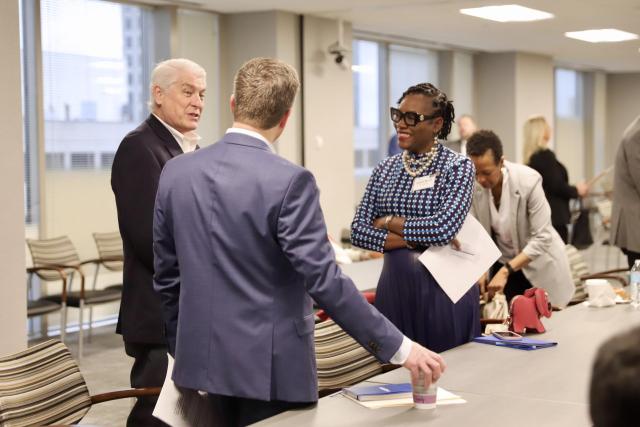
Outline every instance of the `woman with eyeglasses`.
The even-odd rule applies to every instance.
[[[355,246],[384,253],[384,265],[376,292],[375,306],[386,316],[409,338],[435,351],[443,351],[468,342],[480,334],[478,286],[473,286],[455,305],[447,296],[427,269],[419,262],[418,257],[428,246],[441,246],[451,244],[463,223],[470,208],[475,171],[472,162],[467,158],[441,145],[437,139],[447,139],[454,117],[454,106],[444,93],[429,83],[422,83],[408,88],[398,101],[398,107],[390,109],[391,119],[394,123],[401,152],[380,162],[374,170],[353,220],[351,238]]]

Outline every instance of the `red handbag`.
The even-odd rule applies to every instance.
[[[518,295],[513,298],[510,305],[510,318],[511,316],[510,330],[517,333],[533,332],[544,333],[545,329],[540,319],[542,316],[551,317],[551,305],[548,299],[548,295],[544,289],[534,287],[526,290],[523,295]]]

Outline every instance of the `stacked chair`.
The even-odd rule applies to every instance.
[[[83,314],[85,306],[114,302],[121,299],[121,288],[108,288],[99,290],[95,289],[97,278],[97,270],[99,266],[122,261],[122,257],[102,258],[81,261],[73,244],[67,236],[48,239],[26,239],[32,257],[34,268],[28,269],[30,283],[34,274],[45,282],[62,280],[63,288],[61,294],[47,295],[46,300],[60,305],[62,310],[61,329],[61,338],[64,339],[66,326],[67,310],[69,306],[79,308],[79,337],[78,358],[82,359],[83,349]],[[84,267],[90,263],[96,267],[92,289],[88,290],[85,286],[85,276]],[[80,281],[79,290],[72,290],[74,279]]]
[[[31,267],[26,269],[29,276],[27,308],[27,317],[30,319],[37,316],[43,316],[58,311],[61,313],[61,324],[66,324],[66,300],[67,278],[66,274],[62,269],[55,267]],[[61,284],[61,292],[51,298],[47,295],[37,297],[33,295],[33,288],[32,283],[33,274],[45,271],[58,278]],[[61,331],[61,339],[64,340],[64,328]]]

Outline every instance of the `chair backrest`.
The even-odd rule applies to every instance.
[[[97,247],[98,253],[100,258],[123,258],[123,243],[119,232],[108,232],[104,233],[92,233]],[[122,271],[123,267],[123,261],[107,261],[102,263],[106,268],[112,271]]]
[[[51,340],[32,347],[19,353],[0,358],[0,425],[8,427],[60,424],[73,424],[79,422],[89,410],[91,406],[91,399],[84,378],[66,346],[57,340]]]
[[[583,300],[587,297],[585,285],[580,278],[583,276],[590,274],[588,266],[578,249],[571,245],[566,245],[565,248],[566,254],[568,259],[573,282],[574,282],[575,290],[572,302],[578,302]]]
[[[355,384],[365,379],[380,373],[383,371],[382,365],[374,357],[332,320],[330,319],[316,324],[314,336],[319,391],[328,389],[332,390]]]
[[[61,236],[48,239],[27,239],[27,243],[32,257],[34,267],[52,265],[80,265],[80,260],[73,244],[67,236]],[[36,273],[41,279],[49,281],[59,280],[59,274],[47,271],[41,271]],[[69,273],[73,272],[73,269],[66,272]]]

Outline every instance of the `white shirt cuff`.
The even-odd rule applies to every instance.
[[[408,358],[410,354],[413,342],[408,338],[405,335],[401,344],[399,348],[390,360],[390,363],[400,365],[404,364]]]

